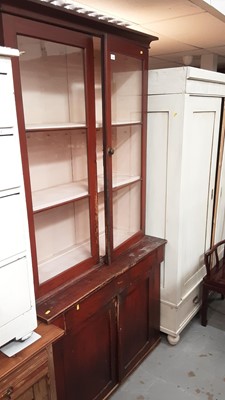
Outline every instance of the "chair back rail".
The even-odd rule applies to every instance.
[[[223,240],[217,243],[205,253],[204,257],[206,268],[206,272],[208,277],[210,277],[211,273],[211,272],[214,268],[218,270],[219,269],[221,268],[225,261],[225,240]],[[223,246],[222,257],[219,257],[221,248],[221,246]]]
[[[206,275],[203,279],[202,286],[202,296],[201,319],[201,324],[206,327],[207,323],[207,319],[208,297],[210,292],[216,292],[221,294],[221,298],[224,299],[225,295],[225,240],[221,240],[223,241],[218,242],[213,246],[205,253],[204,257],[206,268]]]

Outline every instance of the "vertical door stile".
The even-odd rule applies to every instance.
[[[108,38],[107,34],[103,37],[102,54],[102,61],[103,81],[102,85],[103,121],[103,152],[104,174],[104,188],[105,210],[105,229],[106,263],[110,264],[112,260],[113,238],[113,231],[112,208],[112,160],[108,153],[108,149],[112,147],[111,138],[111,79],[110,56],[110,48],[108,42]]]
[[[145,219],[146,199],[146,174],[147,152],[147,111],[146,113],[147,107],[147,99],[148,77],[148,64],[147,60],[148,54],[148,49],[144,49],[140,51],[144,53],[144,58],[142,62],[143,73],[142,82],[142,91],[143,95],[142,100],[142,152],[141,159],[142,157],[141,172],[141,182],[142,186],[141,195],[141,205],[140,214],[141,228],[145,233]]]
[[[224,97],[222,101],[221,114],[221,124],[219,136],[218,151],[218,159],[217,164],[216,179],[214,193],[214,204],[212,224],[212,230],[211,247],[217,242],[223,239],[220,235],[218,238],[220,226],[224,221],[224,206],[221,211],[220,204],[220,197],[222,197],[223,178],[222,174],[225,161],[224,158],[224,152],[225,130],[225,122],[224,101]],[[222,230],[221,234],[224,231]]]
[[[87,47],[84,53],[85,60],[84,61],[84,74],[86,83],[85,85],[86,107],[87,129],[87,149],[88,155],[87,159],[88,167],[88,179],[89,193],[90,221],[91,249],[93,258],[97,262],[99,258],[99,232],[98,225],[97,194],[97,182],[96,159],[96,125],[95,102],[91,99],[95,99],[94,80],[94,66],[93,59],[94,61],[93,46],[93,40],[91,37],[87,42]]]

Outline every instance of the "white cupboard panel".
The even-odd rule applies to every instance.
[[[26,245],[24,217],[24,206],[22,202],[21,195],[17,193],[17,194],[1,197],[0,198],[0,239],[1,247],[0,258],[0,262],[5,259],[22,252],[26,250]]]
[[[31,306],[30,293],[28,277],[29,276],[28,271],[27,261],[25,257],[6,265],[0,268],[0,320],[1,326],[3,326],[11,321],[16,318],[30,310]],[[15,332],[16,337],[17,332]]]
[[[166,207],[167,185],[167,174],[168,152],[168,143],[169,111],[155,112],[148,113],[148,127],[149,133],[147,143],[147,150],[148,154],[147,161],[147,178],[148,182],[147,189],[147,199],[151,198],[149,207],[147,207],[146,218],[148,229],[148,234],[154,233],[155,236],[165,238],[166,223],[165,219]],[[157,176],[154,169],[158,170],[158,174]],[[151,166],[153,162],[154,170]]]
[[[1,60],[0,79],[0,102],[1,106],[0,121],[0,128],[6,128],[13,127],[15,123],[14,99],[11,70],[11,61],[9,60]]]
[[[19,56],[19,51],[14,49],[6,48],[1,48],[0,67],[0,103],[1,107],[0,118],[0,250],[0,347],[14,338],[19,339],[36,328],[37,324],[32,274],[32,269],[27,219],[20,149],[18,135],[12,71],[10,55],[15,56]]]
[[[18,148],[18,144],[16,140],[14,135],[4,136],[0,134],[0,191],[17,187],[19,187],[21,182],[21,173],[19,159]]]
[[[210,247],[212,224],[215,182],[219,129],[220,117],[221,99],[208,98],[190,97],[187,103],[188,108],[186,129],[184,135],[182,167],[183,172],[182,177],[182,194],[181,201],[183,205],[181,224],[181,243],[182,265],[182,271],[184,286],[183,294],[190,289],[190,280],[193,276],[193,285],[196,273],[200,270],[204,263],[204,252]]]
[[[161,298],[169,298],[171,302],[177,302],[180,298],[180,294],[174,289],[175,283],[179,279],[177,266],[179,249],[177,245],[179,238],[180,208],[181,167],[183,135],[181,133],[183,130],[183,113],[185,97],[182,95],[166,95],[164,96],[154,96],[154,100],[150,98],[149,103],[148,124],[147,153],[147,176],[146,233],[150,235],[165,238],[167,241],[165,252],[166,254],[164,262],[161,268]]]

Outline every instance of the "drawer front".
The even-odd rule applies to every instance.
[[[3,400],[16,399],[21,395],[28,389],[33,385],[39,381],[42,377],[48,375],[48,359],[47,352],[48,351],[44,350],[38,354],[18,368],[11,373],[7,375],[4,379],[0,380],[0,399]]]
[[[180,331],[182,330],[197,312],[199,310],[201,303],[201,301],[200,286],[197,286],[197,287],[193,289],[189,295],[185,298],[181,304],[181,305],[178,310],[179,330]]]

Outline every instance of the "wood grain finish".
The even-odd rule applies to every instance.
[[[43,50],[43,43],[54,43],[54,48],[64,45],[83,48],[82,63],[83,78],[80,78],[78,85],[85,86],[85,105],[82,104],[81,116],[86,115],[85,133],[87,137],[87,160],[82,164],[76,154],[80,168],[88,168],[89,188],[84,187],[88,204],[80,208],[78,215],[66,207],[60,213],[59,202],[54,193],[45,210],[37,207],[34,214],[32,206],[31,188],[33,190],[29,147],[25,139],[27,132],[25,126],[22,104],[26,96],[25,118],[29,116],[29,123],[36,124],[31,114],[37,108],[39,112],[49,92],[48,89],[42,92],[42,102],[35,108],[36,95],[40,93],[40,84],[35,87],[35,78],[26,91],[27,80],[24,85],[23,76],[28,75],[25,69],[22,70],[22,61],[13,63],[17,109],[23,159],[38,315],[47,324],[52,323],[65,329],[65,335],[54,346],[53,352],[58,400],[100,400],[107,397],[133,369],[159,343],[159,274],[160,274],[160,264],[164,259],[165,240],[145,236],[146,109],[147,91],[148,48],[151,41],[157,38],[82,17],[60,7],[31,0],[21,0],[18,4],[15,0],[1,1],[0,37],[6,46],[18,47],[20,39],[27,46],[26,56],[32,55],[35,46]],[[78,219],[76,234],[81,233],[83,228],[90,230],[90,251],[81,259],[73,253],[70,265],[65,265],[65,258],[58,259],[59,265],[51,264],[53,274],[40,278],[41,261],[57,256],[69,246],[70,249],[74,232],[70,234]],[[47,110],[47,125],[61,110],[56,107],[57,97],[72,98],[68,85],[60,86],[61,78],[57,81],[57,78],[49,91],[53,93],[52,107],[44,107]],[[26,386],[26,391],[17,395],[25,396],[19,400],[29,400],[32,392],[28,386],[32,384],[34,394],[34,385],[48,399],[46,377],[50,375],[50,368],[38,380]],[[101,182],[104,181],[104,205],[99,211],[96,170],[97,147],[101,148]],[[29,375],[36,374],[35,366],[39,363],[46,369],[51,354],[44,349],[38,350],[33,369]],[[50,167],[40,152],[35,155],[38,166],[44,165],[35,182],[39,184]],[[102,118],[100,118],[103,140],[96,146],[96,118],[95,107]],[[55,174],[54,179],[65,172],[62,162],[49,162]],[[45,142],[44,151],[50,161],[64,150],[52,149],[53,157],[50,157],[49,150],[53,142]],[[106,252],[99,253],[99,225],[102,225],[101,234],[104,235]],[[29,67],[29,73],[39,76],[42,63],[34,63],[36,70]],[[56,134],[51,133],[65,149],[66,142],[58,130]],[[48,67],[54,76],[54,66],[59,65],[58,59],[52,57]],[[66,152],[66,165],[74,161],[71,152]],[[31,38],[36,45],[30,48],[24,38]],[[96,54],[92,53],[101,50],[98,65],[94,64]],[[124,184],[114,177],[120,175],[129,180]],[[46,61],[42,80],[47,84]],[[113,146],[115,143],[118,150],[112,162]],[[99,69],[100,83],[96,79],[93,72]],[[29,130],[29,135],[37,136],[40,145],[40,135]],[[63,186],[57,185],[57,194],[60,192],[60,202]],[[78,100],[70,105],[79,111]],[[85,216],[90,211],[90,229]],[[52,229],[42,236],[45,227]],[[21,374],[24,363],[29,363],[29,358],[21,364]],[[126,129],[118,129],[119,125],[126,125]],[[63,249],[64,238],[69,239]],[[82,148],[83,141],[79,139],[79,147]],[[123,167],[124,163],[130,165],[129,169]],[[48,55],[55,57],[55,50]],[[51,194],[52,195],[51,185],[47,179]],[[62,225],[68,218],[69,224]],[[49,263],[45,267],[48,273]],[[53,209],[58,208],[53,216]],[[94,47],[97,38],[98,46]]]
[[[55,400],[56,398],[54,371],[51,346],[52,348],[52,343],[59,339],[64,334],[63,330],[55,326],[41,323],[35,331],[41,335],[41,338],[34,343],[15,355],[14,357],[9,358],[2,353],[0,353],[0,399],[16,399],[21,400],[36,399],[34,400],[44,399]]]
[[[44,321],[61,324],[64,319],[66,334],[62,340],[58,342],[54,348],[54,353],[58,400],[72,400],[76,396],[83,400],[102,399],[109,395],[159,342],[159,300],[160,278],[160,264],[164,256],[165,241],[156,238],[144,237],[139,243],[134,245],[108,267],[101,265],[95,270],[73,283],[38,304],[38,314]]]

